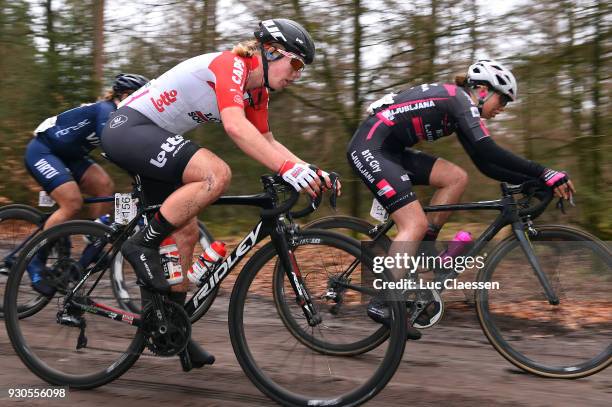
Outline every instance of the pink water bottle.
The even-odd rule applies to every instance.
[[[180,264],[180,257],[175,239],[171,235],[162,241],[159,250],[161,261],[165,276],[169,285],[174,285],[182,283],[183,279],[182,268]]]
[[[218,241],[214,241],[197,259],[190,268],[187,274],[189,280],[198,286],[201,286],[209,272],[214,269],[214,265],[221,261],[227,254],[225,243]]]
[[[460,255],[466,251],[469,245],[473,240],[470,232],[464,231],[458,231],[452,240],[449,244],[447,249],[441,254],[442,261],[444,261],[448,258],[452,258]]]

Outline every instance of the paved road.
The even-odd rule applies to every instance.
[[[451,406],[585,406],[609,406],[612,399],[612,368],[588,378],[574,381],[548,380],[521,373],[512,367],[494,351],[484,337],[473,314],[454,315],[451,310],[441,325],[427,331],[421,341],[409,343],[401,366],[388,387],[367,404],[373,406],[428,406],[432,405]],[[200,339],[217,358],[216,365],[183,373],[176,358],[166,359],[144,356],[122,378],[98,389],[86,391],[70,391],[68,398],[71,405],[85,406],[151,406],[161,402],[170,403],[175,407],[196,405],[217,406],[248,406],[271,405],[270,401],[257,390],[243,374],[232,351],[227,326],[227,309],[228,295],[225,291],[204,319],[194,327],[194,337]],[[0,405],[65,405],[66,401],[32,400],[8,400],[7,389],[13,387],[44,386],[42,382],[27,370],[14,354],[3,327],[0,332]]]

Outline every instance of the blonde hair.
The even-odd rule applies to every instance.
[[[113,90],[111,89],[107,89],[104,93],[101,99],[105,101],[112,101],[116,96]]]
[[[232,52],[233,53],[241,57],[251,57],[255,55],[260,53],[260,46],[257,40],[253,39],[253,40],[244,41],[239,43],[233,47]]]

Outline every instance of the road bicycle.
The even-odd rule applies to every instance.
[[[0,318],[3,317],[3,305],[2,297],[8,276],[12,267],[15,263],[21,249],[42,230],[44,223],[53,212],[44,212],[32,206],[20,204],[10,204],[0,208],[0,294]],[[130,269],[123,260],[122,253],[118,253],[114,260],[110,271],[108,284],[111,286],[121,308],[135,312],[140,312],[140,298],[133,274],[123,272]],[[26,317],[36,312],[44,306],[47,299],[29,288],[29,284],[24,284],[23,290],[31,290],[31,299],[21,304],[20,315]],[[212,236],[203,223],[198,221],[199,235],[199,243],[202,250],[206,249],[213,241]],[[115,202],[115,196],[108,196],[104,197],[84,197],[84,203],[89,204],[107,202]],[[62,249],[58,246],[52,250],[51,258],[57,257],[57,251]]]
[[[245,374],[264,394],[282,405],[357,405],[373,397],[390,381],[400,363],[405,345],[406,327],[406,308],[394,292],[386,291],[374,293],[390,302],[391,318],[386,341],[362,358],[346,358],[313,351],[294,338],[279,318],[274,299],[272,278],[278,263],[286,274],[292,294],[285,290],[285,298],[290,297],[313,327],[320,326],[321,319],[314,304],[307,276],[325,270],[332,272],[344,269],[358,258],[365,264],[372,263],[354,239],[330,231],[300,230],[292,219],[316,209],[312,206],[296,213],[290,212],[300,195],[277,176],[263,176],[262,181],[264,192],[256,195],[220,197],[218,205],[247,205],[261,208],[260,220],[226,259],[218,263],[183,308],[156,294],[140,315],[117,308],[105,302],[114,298],[99,282],[137,223],[137,217],[125,225],[106,226],[92,221],[71,221],[40,233],[24,246],[8,280],[4,303],[7,332],[17,354],[32,372],[49,383],[85,389],[103,385],[119,377],[133,365],[144,350],[156,356],[182,355],[191,332],[191,319],[235,267],[268,235],[270,241],[258,247],[237,276],[229,302],[229,331],[233,349]],[[27,264],[37,252],[68,238],[75,245],[84,234],[102,242],[100,254],[92,265],[84,267],[69,253],[80,253],[77,246],[49,266],[51,271],[66,276],[55,297],[41,310],[29,318],[19,319],[20,288]],[[347,287],[345,306],[353,317],[344,319],[338,329],[348,337],[368,330],[375,331],[380,327],[366,315],[366,306],[370,298],[355,281],[355,291]],[[138,215],[154,213],[160,205],[148,206],[140,200]],[[387,270],[378,276],[387,282],[392,278]],[[142,192],[136,175],[135,195]],[[280,195],[289,193],[289,199],[281,200]]]
[[[612,299],[612,258],[609,245],[586,232],[566,226],[534,224],[533,220],[543,212],[553,199],[553,192],[538,182],[529,182],[518,186],[501,184],[502,197],[498,200],[423,207],[425,212],[471,210],[485,210],[500,211],[499,215],[473,243],[464,258],[486,255],[484,265],[477,272],[476,283],[498,283],[498,289],[481,288],[472,291],[479,322],[488,340],[501,355],[517,367],[536,375],[553,378],[580,378],[599,372],[612,364],[612,317]],[[331,329],[313,330],[295,310],[294,305],[285,299],[286,279],[280,268],[275,274],[275,297],[282,320],[297,339],[312,349],[324,353],[349,356],[369,352],[385,340],[387,333],[384,328],[350,338],[340,337]],[[440,285],[439,289],[410,290],[406,291],[409,321],[424,330],[442,321],[444,302],[440,294],[459,277],[455,270],[439,270],[422,269],[412,278],[416,281],[427,275]],[[343,315],[344,291],[362,271],[357,261],[345,270],[332,274],[311,275],[310,287],[320,287],[312,295],[323,319],[322,326],[329,320],[336,321]],[[313,221],[306,226],[321,229],[349,231],[376,243],[384,254],[392,240],[386,235],[394,224],[390,219],[375,226],[361,219],[344,216],[331,216]],[[511,226],[512,233],[489,250],[489,243],[505,226]],[[435,307],[435,318],[419,324],[419,315]]]

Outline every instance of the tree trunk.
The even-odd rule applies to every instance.
[[[425,81],[431,83],[436,81],[435,62],[437,55],[437,32],[436,28],[438,23],[437,19],[438,7],[438,0],[431,0],[431,12],[429,24],[427,26],[427,35],[426,37],[428,41],[427,47],[428,47],[426,66],[426,70],[424,73],[424,77]]]
[[[353,37],[353,77],[352,92],[353,106],[351,116],[351,124],[349,130],[349,138],[351,138],[359,124],[361,113],[361,95],[360,91],[361,77],[361,53],[362,29],[360,21],[361,9],[360,0],[353,0],[353,28],[354,32]],[[361,180],[357,179],[350,183],[350,190],[351,204],[350,213],[354,216],[359,216],[360,212],[360,203],[359,192],[362,185]]]
[[[103,84],[104,66],[104,12],[105,0],[94,0],[94,27],[93,50],[93,64],[94,68],[93,77],[93,89],[94,97],[101,93]]]
[[[54,24],[55,17],[52,6],[52,0],[45,0],[45,36],[47,40],[47,50],[45,54],[46,69],[45,82],[45,86],[48,97],[48,105],[47,107],[48,113],[53,109],[60,99],[59,89],[57,80],[58,76],[58,57],[56,47],[56,43],[57,41]]]
[[[217,0],[206,0],[204,3],[203,17],[202,24],[202,53],[213,52],[216,48],[216,16]]]
[[[470,7],[472,11],[472,18],[469,24],[470,28],[470,63],[474,63],[476,58],[476,54],[478,47],[478,33],[477,29],[478,19],[478,6],[476,0],[470,0]]]
[[[595,198],[591,209],[587,215],[588,223],[597,230],[600,230],[601,213],[600,208],[603,201],[599,199],[600,188],[601,184],[601,150],[603,143],[603,137],[601,125],[601,114],[600,107],[601,102],[602,64],[602,43],[604,40],[604,31],[602,24],[604,17],[604,10],[606,3],[601,1],[597,1],[594,17],[594,29],[593,58],[592,66],[593,72],[593,78],[592,97],[593,107],[591,121],[591,130],[592,134],[590,144],[589,188]]]

